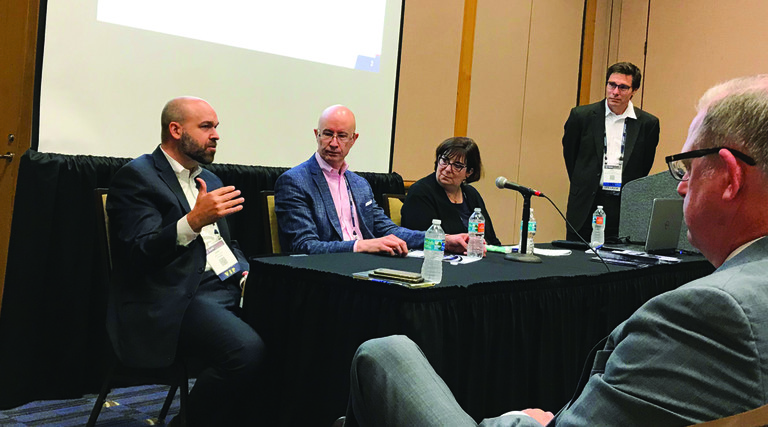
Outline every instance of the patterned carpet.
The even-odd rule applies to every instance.
[[[107,397],[107,402],[102,409],[96,425],[102,427],[139,427],[165,424],[156,420],[168,391],[168,386],[156,385],[113,389]],[[48,401],[36,401],[10,410],[0,411],[0,426],[6,427],[49,426],[64,427],[69,426],[85,426],[97,396],[93,395],[87,395],[80,399]],[[167,423],[178,413],[179,405],[179,393],[177,392],[166,421]],[[190,390],[195,381],[190,380]]]

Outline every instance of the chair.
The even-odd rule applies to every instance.
[[[384,193],[383,198],[385,202],[383,208],[386,214],[397,226],[401,226],[401,209],[406,196],[402,194],[398,194]]]
[[[696,424],[697,427],[755,427],[768,425],[768,404],[755,409],[731,416],[707,422]]]
[[[164,421],[178,388],[181,388],[179,420],[181,426],[186,426],[186,407],[188,391],[188,379],[185,362],[177,361],[168,368],[160,369],[140,369],[128,367],[122,363],[111,348],[112,360],[108,367],[102,387],[90,415],[86,427],[94,427],[112,384],[117,380],[135,382],[169,384],[170,388],[158,418],[159,421]],[[94,190],[97,221],[97,250],[101,266],[100,278],[107,293],[112,269],[111,249],[109,231],[109,222],[106,210],[107,189],[99,188]]]
[[[664,198],[679,199],[680,197],[677,193],[677,183],[667,170],[631,181],[624,185],[621,194],[621,207],[619,231],[619,236],[627,236],[633,241],[644,241],[648,230],[653,202],[654,198]],[[687,226],[683,221],[678,240],[678,248],[686,251],[699,252],[690,243],[687,238]]]
[[[260,191],[262,198],[262,207],[264,222],[264,230],[265,236],[269,236],[269,238],[265,239],[265,252],[270,253],[277,254],[281,253],[281,249],[278,232],[278,225],[275,210],[275,202],[274,191],[268,190]]]

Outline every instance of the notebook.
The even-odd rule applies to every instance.
[[[683,219],[683,199],[673,199],[657,198],[653,200],[653,205],[649,222],[645,245],[606,245],[603,249],[632,250],[643,251],[650,254],[670,254],[676,252]]]

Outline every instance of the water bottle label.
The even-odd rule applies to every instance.
[[[483,223],[476,223],[470,222],[469,225],[469,233],[484,233],[485,224]]]
[[[444,240],[438,239],[425,238],[424,249],[424,251],[430,251],[428,250],[437,251],[444,251],[444,244],[445,244]]]
[[[528,232],[533,232],[534,234],[537,230],[536,229],[536,221],[529,221],[528,226]],[[520,229],[522,232],[522,228],[523,224],[521,220],[521,222]]]
[[[602,225],[604,224],[604,217],[600,216],[593,216],[593,224]]]

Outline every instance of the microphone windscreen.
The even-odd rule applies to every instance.
[[[498,176],[495,182],[497,187],[497,188],[504,189],[506,184],[508,180],[504,177],[502,176]]]

